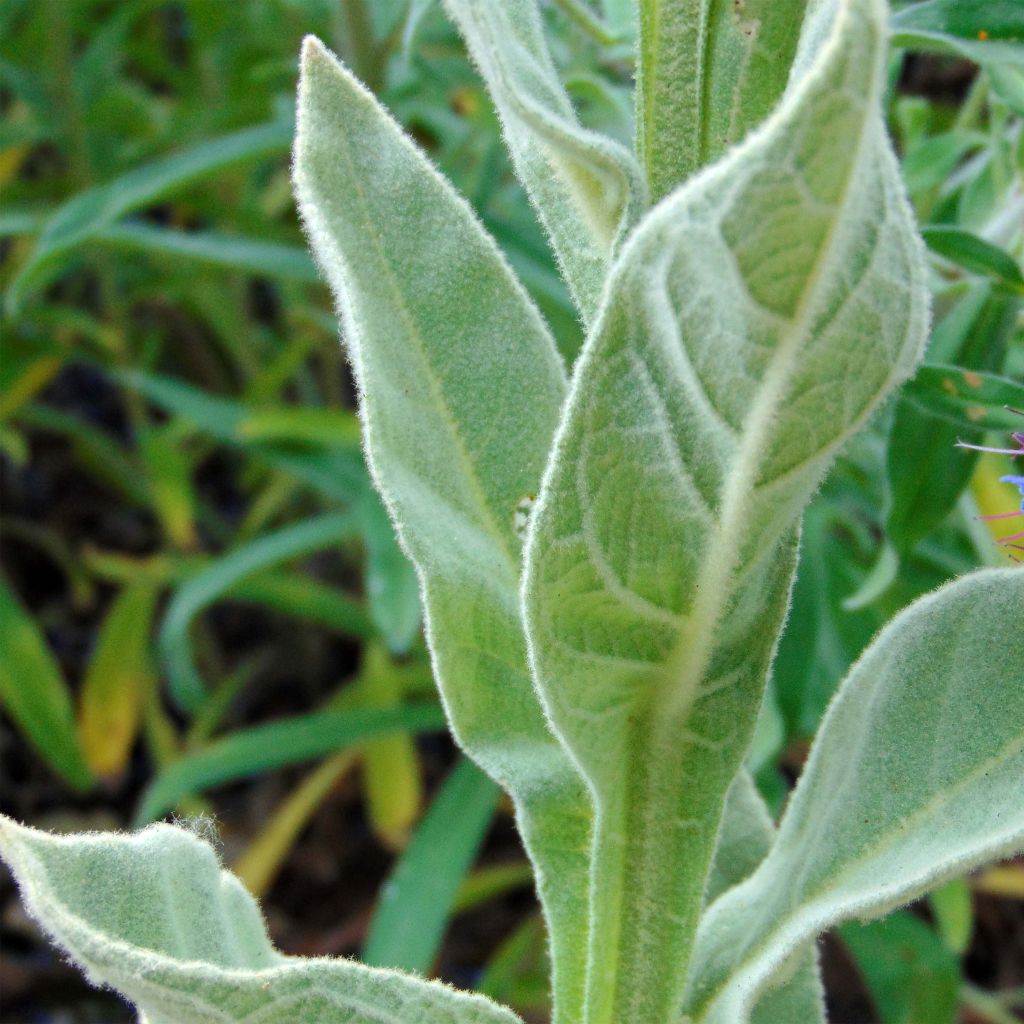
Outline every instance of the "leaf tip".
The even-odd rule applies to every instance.
[[[303,70],[315,60],[330,60],[330,53],[319,38],[313,34],[307,34],[303,39],[301,45],[301,53],[300,60]]]

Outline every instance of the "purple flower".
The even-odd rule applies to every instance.
[[[1001,482],[1009,483],[1015,485],[1020,490],[1022,497],[1021,508],[1021,512],[1024,513],[1024,476],[1018,476],[1008,475],[1000,478]]]
[[[997,448],[980,446],[958,441],[957,446],[967,449],[1008,455],[1014,458],[1024,455],[1024,432],[1018,431],[1009,435],[1016,448]],[[1022,498],[1020,510],[1006,513],[979,516],[978,519],[986,521],[1009,519],[1024,515],[1024,476],[1016,475],[1008,475],[1000,478],[1001,482],[1009,483],[1019,488]],[[999,539],[997,543],[1007,548],[1024,551],[1024,544],[1016,543],[1024,538],[1024,530]],[[1011,411],[1024,416],[1024,411],[1007,408]],[[1011,554],[1010,557],[1016,561],[1022,561]]]

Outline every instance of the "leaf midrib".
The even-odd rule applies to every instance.
[[[879,86],[877,72],[864,99],[856,146],[816,264],[787,328],[780,331],[780,340],[772,355],[759,393],[742,428],[740,444],[724,484],[719,528],[712,531],[712,541],[694,584],[695,600],[693,609],[668,660],[666,675],[677,678],[665,688],[678,698],[670,701],[667,710],[657,701],[661,713],[655,716],[663,723],[677,723],[680,717],[688,717],[715,647],[720,620],[736,584],[735,575],[742,545],[743,528],[758,490],[756,471],[774,435],[771,428],[787,390],[793,369],[809,335],[824,273],[832,266],[833,247],[844,224],[852,184],[858,180],[857,169],[861,166]],[[848,16],[848,3],[837,15],[837,20]],[[842,37],[837,23],[832,40]],[[744,280],[737,266],[737,280]],[[747,301],[756,304],[748,293]]]
[[[742,527],[757,489],[755,469],[767,445],[759,439],[771,437],[770,427],[805,339],[809,336],[822,278],[832,263],[832,251],[845,220],[843,215],[861,163],[879,87],[877,71],[862,104],[862,113],[855,149],[818,260],[797,306],[772,355],[761,390],[744,425],[738,455],[724,485],[721,525],[713,534],[703,570],[695,580],[696,601],[663,672],[667,684],[649,701],[646,730],[651,741],[644,746],[650,755],[662,749],[688,720],[717,641],[720,621],[736,583],[734,578],[742,539]],[[655,756],[648,755],[644,781],[649,787],[663,763]],[[612,824],[613,831],[623,832],[630,818],[626,800],[618,802],[622,820]],[[622,976],[616,972],[607,1006],[618,1006]],[[848,5],[837,14],[837,24],[833,29],[832,50],[842,35],[838,20],[848,16]],[[621,885],[617,897],[621,913],[624,895]],[[737,267],[737,279],[743,279]]]
[[[486,531],[494,540],[514,579],[518,579],[520,558],[502,529],[488,500],[475,463],[470,455],[428,353],[428,347],[416,321],[405,302],[404,295],[387,259],[383,240],[375,229],[370,213],[370,204],[354,162],[348,132],[339,134],[339,149],[343,152],[353,186],[353,192],[358,198],[363,214],[363,233],[372,242],[385,278],[392,293],[397,311],[420,355],[430,390],[449,432],[457,456],[461,464],[470,489],[482,512],[481,519]],[[367,404],[367,432],[372,432],[372,417],[369,413]]]

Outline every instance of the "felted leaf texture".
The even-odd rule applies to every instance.
[[[584,322],[593,320],[614,251],[647,205],[641,171],[632,155],[615,141],[581,126],[549,53],[536,0],[444,0],[447,9],[460,28],[497,108],[516,172],[530,196],[547,231],[557,259]]]
[[[825,718],[768,856],[751,876],[712,904],[700,926],[687,1002],[690,1018],[703,1024],[736,1024],[747,1019],[751,1001],[794,952],[821,932],[846,919],[877,917],[980,864],[1024,850],[1024,679],[1020,642],[1010,627],[1024,616],[1024,572],[1009,569],[980,571],[957,580],[908,607],[884,629],[847,676]],[[1004,643],[993,642],[993,627],[1002,621],[1008,625]]]
[[[582,949],[586,943],[589,800],[576,770],[548,728],[530,678],[518,601],[521,554],[520,518],[536,493],[565,392],[564,369],[543,321],[471,210],[366,90],[315,39],[304,46],[295,156],[295,189],[315,254],[337,298],[345,339],[359,386],[368,462],[401,538],[420,575],[435,672],[455,736],[470,756],[511,794],[550,922],[555,1001],[577,1008],[582,998]]]
[[[918,362],[926,335],[927,305],[921,249],[880,114],[886,52],[886,6],[879,0],[838,0],[817,5],[797,58],[798,74],[776,112],[749,139],[666,198],[637,226],[612,272],[601,313],[584,347],[533,518],[523,596],[535,678],[553,724],[586,777],[596,802],[587,1001],[589,1024],[672,1020],[680,999],[722,804],[748,743],[788,599],[800,513],[838,448]]]
[[[158,823],[133,836],[110,833],[55,836],[21,826],[0,818],[0,854],[15,874],[26,907],[58,945],[83,967],[93,984],[110,986],[136,1005],[149,1024],[281,1024],[411,1024],[516,1024],[519,1018],[478,995],[459,994],[443,985],[341,959],[306,959],[282,955],[271,945],[259,909],[237,878],[221,868],[212,847],[184,829]]]

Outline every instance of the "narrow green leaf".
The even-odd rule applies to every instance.
[[[125,215],[176,192],[203,177],[245,161],[286,152],[293,130],[288,122],[276,121],[242,130],[198,144],[192,148],[138,167],[104,184],[78,194],[61,207],[47,222],[40,234],[33,254],[20,269],[9,290],[7,300],[10,307],[15,308],[30,289],[38,285],[52,268],[68,253]]]
[[[585,946],[588,800],[574,767],[548,730],[531,681],[517,599],[520,564],[519,523],[535,493],[565,392],[564,374],[553,343],[536,311],[471,212],[366,91],[313,39],[304,47],[295,160],[296,192],[313,248],[338,299],[345,335],[360,388],[369,461],[401,537],[420,574],[435,670],[454,733],[466,752],[513,797],[524,842],[538,871],[539,889],[551,923],[555,999],[569,1020],[577,1017],[583,988],[580,950]]]
[[[149,506],[151,495],[145,473],[134,456],[109,431],[97,427],[86,419],[40,403],[33,403],[18,411],[18,422],[33,429],[57,435],[66,440],[75,457],[93,478],[98,480],[126,502],[145,508]]]
[[[358,513],[366,550],[364,579],[370,615],[393,655],[405,654],[418,636],[421,622],[419,584],[411,563],[398,546],[393,527],[381,502],[369,493],[366,500],[359,502]]]
[[[475,909],[515,890],[532,888],[534,881],[532,868],[526,860],[507,863],[500,863],[477,869],[465,877],[458,890],[453,909],[458,913]]]
[[[110,778],[119,776],[125,768],[140,726],[144,703],[156,682],[150,651],[151,635],[158,591],[151,581],[142,580],[123,588],[115,599],[100,628],[79,696],[78,733],[84,757],[96,776]]]
[[[967,880],[960,878],[951,881],[929,894],[929,901],[936,924],[937,931],[948,949],[958,957],[966,953],[969,947],[974,924],[972,887]]]
[[[870,991],[883,1024],[953,1024],[957,1019],[960,978],[958,961],[924,922],[909,913],[899,911],[880,921],[867,924],[847,923],[839,929],[843,942],[853,954]]]
[[[209,845],[187,831],[160,824],[135,835],[99,834],[58,837],[20,826],[0,818],[0,852],[13,871],[28,909],[50,935],[83,969],[94,984],[109,985],[135,1004],[150,1024],[224,1024],[255,1020],[327,1022],[343,1020],[354,1024],[517,1024],[519,1018],[478,995],[467,995],[396,972],[372,969],[348,959],[307,959],[281,955],[270,943],[259,909],[237,878],[223,869]]]
[[[354,598],[307,575],[295,572],[270,571],[243,578],[234,583],[220,596],[226,599],[259,605],[323,627],[347,636],[368,638],[373,635],[374,629],[361,603]]]
[[[346,410],[319,408],[283,406],[268,408],[258,408],[243,416],[238,423],[237,432],[240,439],[260,442],[359,447],[360,425],[354,413]]]
[[[957,227],[943,226],[927,226],[922,229],[922,235],[930,250],[974,272],[990,276],[1024,295],[1024,276],[1018,263],[1004,250],[968,231]]]
[[[1024,10],[1018,0],[924,0],[924,2],[910,4],[894,14],[892,19],[893,45],[915,50],[930,50],[961,55],[980,64],[1024,64]]]
[[[295,246],[208,232],[186,232],[133,221],[128,221],[98,230],[93,235],[95,242],[123,252],[145,252],[157,256],[188,260],[278,279],[316,284],[320,279],[314,264],[305,251]]]
[[[795,54],[806,0],[639,0],[640,40],[638,62],[637,111],[638,145],[653,200],[659,200],[704,165],[712,162],[767,117],[783,94]]]
[[[52,214],[52,209],[48,206],[33,206],[26,208],[20,208],[10,205],[0,216],[0,238],[14,237],[38,232]]]
[[[896,403],[886,453],[887,506],[885,528],[887,540],[903,555],[930,533],[952,512],[976,465],[976,453],[956,447],[957,440],[981,444],[985,424],[994,420],[1002,424],[1014,416],[1002,407],[1010,397],[1024,397],[1024,386],[1000,387],[1000,379],[982,372],[1000,368],[1015,327],[1020,300],[986,284],[970,290],[936,327],[928,352],[962,367],[947,369],[936,382],[934,367],[922,367]],[[994,410],[985,401],[986,396],[1004,399]],[[947,414],[937,416],[931,407],[941,402]],[[920,401],[921,394],[929,395],[933,402]],[[978,393],[978,400],[970,402],[969,395]]]
[[[499,793],[498,787],[471,762],[463,758],[449,776],[382,889],[363,951],[363,960],[372,966],[393,967],[428,975],[435,960],[461,884],[475,858],[494,813]]]
[[[0,702],[25,736],[51,768],[76,790],[84,792],[91,788],[93,780],[82,754],[76,733],[73,704],[59,668],[34,620],[25,610],[6,582],[0,579]]]
[[[261,410],[242,402],[207,393],[180,380],[135,370],[113,372],[115,379],[137,391],[161,408],[192,423],[208,435],[232,446],[243,447],[248,455],[293,475],[329,498],[351,503],[361,498],[370,487],[359,449],[339,438],[339,445],[326,448],[296,446],[245,438],[244,432]]]
[[[443,727],[444,717],[440,709],[430,704],[407,704],[385,709],[360,708],[309,713],[234,732],[197,752],[179,758],[157,777],[144,793],[136,814],[136,824],[146,824],[174,808],[183,797],[196,794],[207,788],[336,752],[371,738],[402,730],[432,731]]]
[[[516,171],[532,200],[550,238],[561,270],[585,323],[595,316],[605,277],[615,249],[638,218],[645,204],[641,173],[631,154],[613,140],[581,127],[549,53],[536,0],[445,0],[447,9],[460,28],[498,110]]]
[[[1020,651],[1011,627],[1024,616],[1024,572],[988,569],[962,578],[911,605],[888,625],[846,678],[821,727],[770,854],[750,878],[713,903],[701,924],[687,1004],[692,1020],[709,1024],[736,1024],[746,1020],[750,1001],[792,953],[828,928],[848,918],[875,918],[980,864],[1024,850],[1024,806],[1019,781],[1024,768],[1024,690],[1019,686]]]
[[[552,721],[586,776],[596,800],[588,1006],[588,1024],[670,1021],[677,1010],[722,804],[751,736],[776,639],[788,604],[799,514],[840,446],[914,368],[926,338],[927,304],[922,256],[880,114],[886,55],[884,6],[872,0],[823,6],[807,37],[825,40],[762,130],[654,209],[635,230],[612,274],[598,325],[584,348],[530,531],[524,595],[534,674]]]
[[[423,801],[422,775],[413,738],[405,734],[395,734],[366,744],[363,751],[362,764],[366,812],[375,835],[390,849],[401,850],[406,846],[411,829],[419,817]],[[403,675],[382,644],[376,642],[365,645],[359,684],[361,706],[381,708],[393,707],[402,703],[404,698]],[[384,966],[404,966],[396,962]]]
[[[184,708],[194,710],[207,691],[193,659],[189,630],[194,617],[243,579],[275,565],[339,544],[355,533],[355,521],[351,515],[340,513],[324,515],[287,527],[243,545],[211,563],[182,585],[175,593],[167,609],[159,634],[159,649],[174,697]]]
[[[147,426],[138,431],[137,445],[146,469],[153,510],[157,515],[167,539],[173,547],[184,550],[196,548],[198,538],[195,521],[197,500],[192,482],[192,458],[169,429],[163,427]]]

